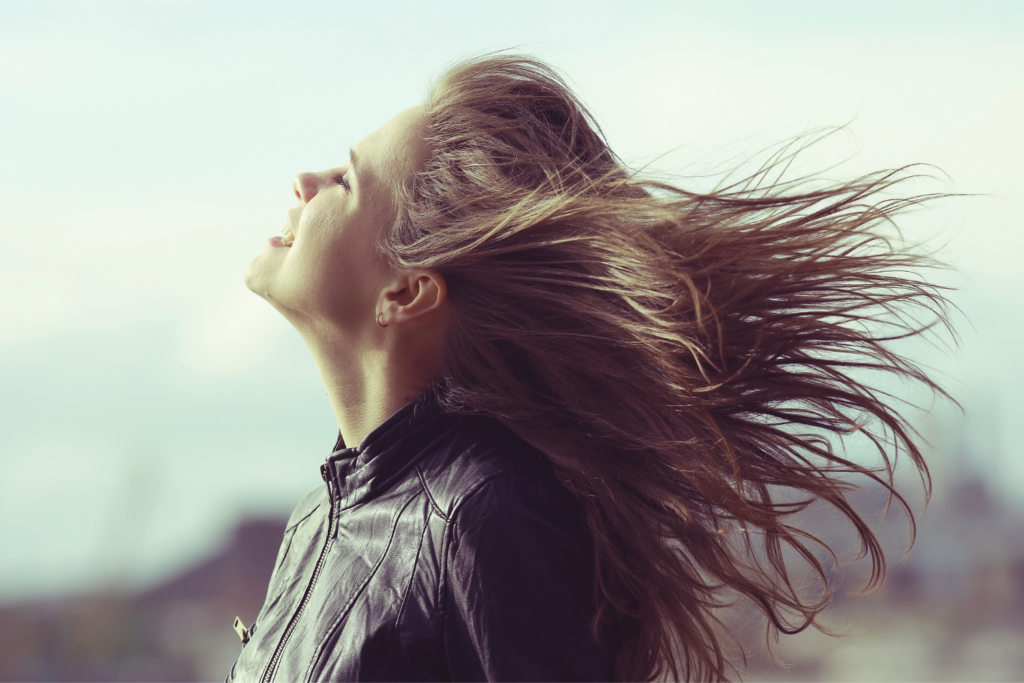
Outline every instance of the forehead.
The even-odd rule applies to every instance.
[[[424,138],[425,126],[425,115],[423,106],[417,106],[402,111],[357,144],[354,151],[358,178],[365,176],[371,176],[373,180],[392,186],[401,182],[407,177],[421,168],[429,155],[429,148]]]

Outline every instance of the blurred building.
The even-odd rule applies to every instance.
[[[236,614],[248,625],[254,621],[261,606],[284,529],[284,520],[255,519],[240,523],[224,548],[215,556],[167,582],[139,594],[97,594],[56,601],[25,603],[0,607],[0,681],[169,681],[223,680],[240,650],[240,640],[231,627]]]

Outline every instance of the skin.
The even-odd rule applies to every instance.
[[[289,247],[271,240],[264,251],[249,264],[245,276],[247,287],[270,303],[295,327],[309,348],[328,395],[344,441],[348,446],[358,445],[369,432],[397,410],[424,392],[441,373],[441,360],[449,315],[445,278],[435,271],[415,269],[400,271],[393,270],[374,246],[379,235],[396,218],[395,187],[424,164],[430,152],[424,138],[424,116],[422,106],[405,110],[358,143],[348,164],[319,172],[299,174],[293,184],[298,204],[288,212],[288,223],[296,239]]]

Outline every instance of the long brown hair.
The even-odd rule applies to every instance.
[[[903,506],[892,486],[895,455],[902,451],[928,480],[914,429],[883,390],[866,382],[871,370],[910,379],[941,392],[926,373],[888,344],[946,319],[943,292],[920,277],[929,260],[900,247],[886,229],[895,214],[927,198],[889,196],[907,172],[885,171],[840,184],[768,177],[792,156],[783,151],[759,172],[704,193],[638,177],[612,153],[591,116],[555,71],[534,59],[498,54],[458,63],[436,80],[425,106],[430,159],[402,190],[398,220],[382,237],[381,248],[395,267],[434,268],[445,276],[454,313],[438,395],[446,410],[495,416],[544,452],[585,510],[595,549],[597,614],[594,629],[605,618],[629,624],[616,664],[620,679],[723,679],[732,669],[717,611],[733,595],[745,596],[767,615],[769,631],[793,633],[813,624],[831,596],[832,577],[815,544],[825,544],[790,523],[792,514],[817,498],[834,506],[854,527],[873,566],[868,587],[881,583],[886,565],[876,536],[848,501],[849,474],[865,475],[885,486]],[[881,467],[868,468],[844,456],[841,440],[855,430],[873,441],[881,457]],[[791,552],[819,578],[822,589],[806,596],[794,579]]]

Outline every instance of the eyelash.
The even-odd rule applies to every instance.
[[[346,191],[350,191],[350,186],[348,181],[344,174],[338,174],[333,177],[334,182],[342,186]]]

